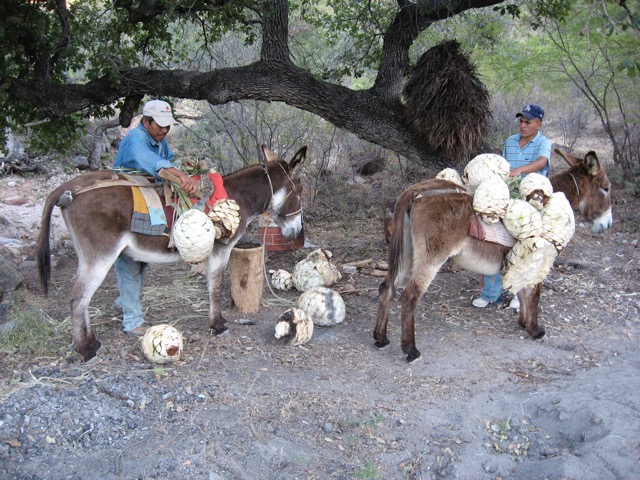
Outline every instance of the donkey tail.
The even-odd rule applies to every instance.
[[[394,213],[393,224],[393,229],[388,252],[388,274],[387,279],[393,284],[394,288],[401,282],[407,272],[412,268],[413,258],[413,246],[411,238],[410,216],[411,212],[411,202],[406,197],[401,196],[396,204]]]
[[[57,190],[49,195],[43,209],[39,234],[36,246],[37,252],[37,263],[40,280],[45,296],[48,295],[48,289],[49,285],[51,268],[50,245],[51,217],[53,209],[58,201],[60,196]]]

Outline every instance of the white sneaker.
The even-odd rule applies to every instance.
[[[520,308],[520,303],[518,298],[517,295],[515,297],[514,295],[509,304],[509,308],[516,309],[516,310]]]
[[[478,297],[472,301],[472,305],[475,307],[480,308],[484,308],[490,304],[490,302],[481,297]]]

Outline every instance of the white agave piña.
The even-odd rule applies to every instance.
[[[546,203],[553,192],[553,188],[551,182],[546,176],[536,173],[530,173],[523,178],[519,187],[521,198],[527,201],[538,210],[541,210]]]
[[[505,215],[510,198],[510,193],[507,184],[500,178],[494,177],[483,181],[477,187],[474,193],[473,200],[473,208],[482,218],[485,222],[491,224],[496,223]]]
[[[183,338],[181,333],[173,326],[166,324],[152,326],[148,328],[141,340],[143,352],[149,361],[159,364],[164,364],[176,361],[180,358],[183,350]]]
[[[343,299],[338,293],[331,289],[324,287],[313,287],[302,294],[298,300],[298,307],[307,313],[311,318],[314,324],[320,326],[330,326],[338,324],[344,320],[346,313],[346,307]]]
[[[509,176],[510,168],[509,162],[502,156],[495,154],[482,154],[473,158],[465,167],[462,177],[462,179],[466,187],[473,191],[482,182],[490,178],[498,178],[504,180]]]
[[[308,342],[311,338],[313,334],[314,324],[310,316],[303,310],[299,308],[294,308],[286,311],[279,317],[275,327],[275,339],[285,339],[286,343],[291,346],[301,345]]]
[[[172,230],[172,234],[173,242],[178,250],[182,258],[186,263],[195,264],[199,263],[205,260],[212,251],[214,245],[216,232],[214,226],[208,216],[202,211],[198,209],[192,208],[183,213],[176,221]]]
[[[573,210],[568,200],[563,192],[557,192],[552,194],[541,212],[542,226],[542,231],[541,236],[553,244],[559,252],[567,245],[575,232],[575,220]]]
[[[538,210],[526,201],[519,199],[511,199],[508,204],[506,212],[503,218],[503,223],[508,232],[514,237],[518,239],[523,239],[531,237],[539,237],[542,232],[542,221],[541,216]]]
[[[449,181],[454,183],[460,186],[463,186],[463,182],[461,177],[459,173],[455,169],[451,168],[446,168],[438,173],[435,178]]]
[[[548,274],[552,267],[557,254],[556,248],[549,242],[541,237],[532,237],[519,240],[506,255],[504,264],[502,280],[502,285],[505,290],[510,290],[515,294],[523,288],[534,285],[543,281]]]
[[[341,280],[342,276],[337,267],[331,263],[332,254],[329,250],[317,249],[308,254],[307,257],[296,264],[292,273],[294,286],[299,291],[303,292],[311,288],[321,286],[328,287]]]
[[[273,287],[280,290],[292,290],[294,287],[293,278],[292,274],[282,268],[277,270],[270,270],[269,272],[271,276],[271,282]]]

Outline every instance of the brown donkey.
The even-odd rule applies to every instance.
[[[455,184],[444,180],[430,179],[409,187],[399,197],[395,206],[388,258],[389,269],[385,279],[380,285],[377,318],[373,335],[376,347],[382,348],[388,345],[387,328],[390,303],[397,288],[405,276],[410,276],[400,297],[401,311],[401,347],[410,363],[422,355],[415,345],[415,311],[421,298],[447,259],[470,271],[487,275],[497,274],[501,269],[503,260],[509,248],[499,244],[482,241],[469,235],[470,221],[473,214],[472,196]],[[551,179],[555,191],[563,191],[574,208],[578,208],[588,219],[594,221],[594,231],[601,232],[610,227],[612,222],[610,183],[595,153],[591,152],[581,160],[556,150],[572,167]],[[545,335],[544,327],[538,321],[538,306],[541,293],[541,283],[517,292],[520,302],[519,323],[535,340]]]
[[[111,171],[100,171],[78,176],[62,185],[52,192],[45,203],[37,245],[39,274],[46,295],[50,276],[50,219],[54,206],[59,205],[78,257],[78,267],[74,284],[70,293],[71,314],[74,349],[87,360],[95,356],[101,345],[93,332],[88,311],[90,301],[118,256],[123,253],[135,260],[148,263],[173,263],[181,260],[179,253],[173,248],[168,248],[169,238],[165,236],[150,236],[130,232],[133,209],[133,196],[130,186],[111,186],[89,189],[102,181],[114,180],[121,176]],[[228,243],[217,243],[205,263],[207,285],[210,303],[209,325],[218,335],[226,330],[221,312],[220,297],[224,272],[232,249],[245,232],[248,224],[260,214],[268,209],[286,237],[295,238],[302,228],[301,187],[296,177],[297,168],[305,159],[307,147],[301,148],[290,162],[283,161],[263,145],[263,152],[267,161],[264,165],[254,165],[225,176],[224,183],[228,196],[240,205],[241,222],[235,235]],[[64,192],[83,192],[72,195]]]

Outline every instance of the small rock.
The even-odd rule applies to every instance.
[[[12,196],[14,197],[9,197],[1,201],[5,204],[8,205],[17,206],[24,205],[29,202],[28,201],[25,197],[21,196]]]

